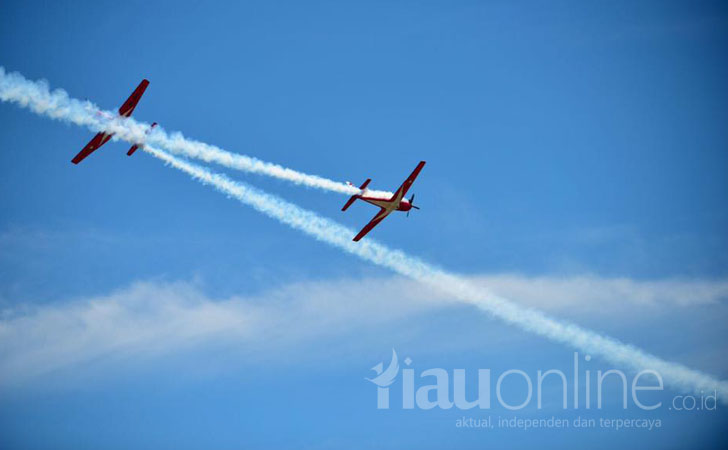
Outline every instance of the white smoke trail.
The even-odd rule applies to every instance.
[[[348,195],[361,194],[360,190],[356,187],[315,175],[307,174],[244,155],[229,152],[215,146],[186,138],[179,132],[168,133],[159,126],[149,132],[149,125],[130,118],[120,118],[118,114],[102,110],[90,102],[84,102],[71,98],[65,91],[58,89],[51,91],[46,81],[30,81],[17,72],[6,73],[4,68],[0,66],[0,101],[13,102],[34,112],[55,119],[86,127],[96,132],[102,131],[113,132],[115,136],[131,143],[146,142],[163,148],[172,153],[222,165],[229,168],[251,173],[269,176],[305,186]],[[366,189],[366,195],[387,198],[393,196],[391,192]]]
[[[693,392],[717,390],[724,403],[728,398],[728,383],[680,364],[668,362],[632,346],[569,323],[555,320],[539,311],[523,307],[487,292],[463,279],[396,250],[390,249],[369,239],[358,243],[351,242],[354,231],[264,192],[174,157],[157,149],[147,146],[144,150],[156,157],[267,215],[323,241],[355,255],[443,291],[462,301],[473,304],[494,316],[526,330],[637,371],[645,369],[658,370],[666,384],[680,390]],[[268,175],[308,186],[352,195],[359,193],[358,189],[323,178],[298,172],[242,155],[236,155],[206,144],[188,140],[178,133],[170,135],[158,129],[145,136],[149,126],[130,119],[119,118],[116,114],[101,111],[89,102],[82,102],[71,98],[62,90],[50,91],[46,82],[30,82],[17,73],[7,74],[0,66],[0,100],[13,102],[49,117],[87,127],[93,130],[114,132],[119,138],[136,143],[145,141],[152,145],[157,144],[173,152],[253,173]]]
[[[716,390],[721,401],[728,399],[728,381],[722,381],[709,375],[677,363],[668,362],[632,346],[564,321],[558,321],[537,310],[520,306],[508,300],[492,294],[460,277],[428,264],[399,250],[391,249],[370,239],[355,243],[350,240],[355,232],[339,224],[277,197],[180,159],[148,146],[144,150],[157,158],[228,195],[283,223],[347,252],[442,291],[461,301],[475,305],[495,317],[525,330],[569,346],[592,355],[600,356],[610,362],[627,368],[636,372],[647,369],[655,370],[660,373],[666,385],[678,390],[697,393]]]

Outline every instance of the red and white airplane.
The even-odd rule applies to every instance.
[[[352,196],[343,207],[341,211],[345,211],[355,200],[359,199],[369,203],[380,207],[380,210],[368,224],[352,239],[357,242],[369,232],[393,211],[406,211],[408,216],[411,208],[420,209],[413,205],[414,197],[414,193],[409,200],[404,197],[426,163],[425,161],[421,161],[416,167],[412,173],[389,199],[367,196],[366,188],[372,179],[367,179],[359,188],[363,193]]]
[[[100,132],[92,138],[90,142],[72,159],[72,163],[77,164],[103,145],[110,140],[114,133]],[[121,117],[130,117],[136,106],[149,84],[148,80],[144,79],[138,86],[131,95],[118,110]],[[129,157],[143,144],[133,144],[127,154]],[[158,124],[156,122],[151,125],[150,130]]]

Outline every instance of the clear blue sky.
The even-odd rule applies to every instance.
[[[0,10],[0,65],[111,109],[117,108],[143,77],[152,81],[134,116],[218,146],[304,171],[358,184],[370,177],[374,188],[395,189],[421,158],[429,162],[412,190],[423,210],[391,217],[370,236],[460,274],[555,282],[587,276],[595,284],[583,304],[549,304],[514,298],[722,378],[728,378],[725,281],[728,271],[728,9],[719,2],[250,2],[209,4],[186,2],[4,2]],[[0,104],[0,305],[7,331],[0,366],[23,381],[0,386],[0,448],[87,448],[430,447],[497,448],[539,444],[546,447],[719,446],[728,417],[725,412],[678,415],[664,409],[648,416],[662,418],[666,425],[657,432],[458,431],[453,424],[462,411],[377,411],[375,387],[363,379],[371,366],[388,359],[392,346],[420,367],[518,369],[570,368],[571,351],[508,327],[467,308],[401,306],[397,287],[376,291],[386,303],[367,306],[368,289],[397,281],[391,274],[310,239],[236,203],[139,153],[127,159],[125,144],[111,143],[76,167],[69,161],[92,136],[88,131],[37,117],[12,105]],[[112,301],[127,306],[132,325],[151,317],[146,339],[95,350],[70,340],[62,355],[33,348],[41,360],[62,360],[40,374],[8,364],[26,344],[22,315],[52,322],[76,307]],[[210,306],[240,299],[266,317],[319,301],[337,308],[336,316],[289,318],[265,333],[239,338],[208,333],[181,341],[155,327],[170,311],[148,306],[157,294],[175,305],[190,296]],[[358,204],[341,214],[345,198],[259,177],[230,174],[357,229],[375,213],[370,205]],[[597,281],[628,283],[628,289],[609,291],[609,305]],[[597,416],[639,415],[611,405]],[[117,337],[127,330],[112,319],[105,330]],[[640,304],[657,283],[669,289]],[[537,414],[579,415],[559,410]]]

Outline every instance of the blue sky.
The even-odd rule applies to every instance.
[[[422,211],[389,217],[371,236],[450,270],[473,277],[509,297],[725,379],[728,224],[728,84],[728,10],[718,2],[366,2],[251,2],[218,5],[126,2],[62,3],[5,2],[0,19],[0,65],[111,109],[117,108],[142,77],[152,81],[134,116],[219,146],[311,173],[358,184],[370,176],[374,188],[395,189],[421,158],[429,162],[413,189]],[[457,416],[510,415],[502,408],[487,412],[376,410],[376,387],[362,379],[377,362],[388,362],[392,347],[420,368],[530,370],[571,367],[571,350],[501,324],[472,309],[431,298],[418,287],[282,226],[139,153],[127,159],[125,145],[112,142],[77,167],[68,162],[92,135],[88,131],[50,121],[0,103],[0,297],[4,335],[0,360],[0,439],[3,448],[402,447],[568,446],[621,447],[719,446],[727,417],[724,411],[678,414],[664,409],[650,414],[609,404],[596,417],[645,416],[662,418],[666,426],[656,431],[483,431],[455,429]],[[341,214],[345,198],[259,177],[230,174],[356,229],[375,213],[369,205],[358,204]],[[558,409],[527,414],[578,416]]]

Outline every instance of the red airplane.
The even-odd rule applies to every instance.
[[[72,160],[72,163],[77,164],[103,145],[110,140],[114,133],[99,132]],[[119,109],[119,115],[122,117],[130,117],[136,106],[149,84],[148,80],[144,79]],[[140,144],[133,144],[127,154],[129,157],[138,149]],[[150,130],[158,124],[156,122],[151,125]]]
[[[368,224],[353,238],[353,241],[358,241],[362,238],[393,211],[406,211],[408,216],[411,209],[419,209],[419,207],[413,205],[414,193],[409,200],[404,197],[426,163],[425,161],[421,161],[416,167],[412,173],[392,196],[388,199],[377,197],[370,197],[366,195],[366,188],[372,179],[367,179],[359,188],[363,193],[354,195],[346,202],[341,211],[345,211],[355,200],[360,199],[366,202],[380,207],[380,210]]]

